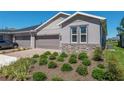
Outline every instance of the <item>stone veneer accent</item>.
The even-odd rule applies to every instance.
[[[100,47],[100,45],[96,44],[62,44],[61,47],[62,51],[69,53],[74,52],[86,51],[90,51],[96,48],[96,47]]]

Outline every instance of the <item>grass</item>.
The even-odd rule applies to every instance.
[[[124,80],[124,49],[117,46],[117,42],[106,42],[108,43],[114,46],[113,47],[114,50],[109,50],[109,49],[104,51],[104,55],[106,63],[109,59],[110,61],[111,56],[114,56],[115,59],[117,59],[117,63],[120,68],[123,72],[123,77],[122,77]]]

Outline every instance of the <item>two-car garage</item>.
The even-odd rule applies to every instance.
[[[35,36],[35,47],[38,48],[54,49],[59,49],[59,35],[44,35],[42,36]],[[29,48],[31,48],[31,36],[29,35],[22,35],[24,36],[20,35],[22,36],[15,36],[15,42],[17,42],[18,43],[20,47]]]

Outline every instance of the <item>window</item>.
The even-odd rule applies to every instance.
[[[86,26],[80,26],[80,43],[86,42],[87,40],[87,35]]]
[[[78,26],[71,27],[71,43],[86,43],[87,41],[87,27],[85,26],[80,26],[82,25]]]
[[[78,34],[77,27],[71,27],[71,42],[76,43],[77,41]]]

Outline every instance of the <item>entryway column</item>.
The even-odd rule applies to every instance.
[[[12,41],[15,42],[15,35],[12,36]]]
[[[31,48],[35,48],[35,34],[31,34]]]

